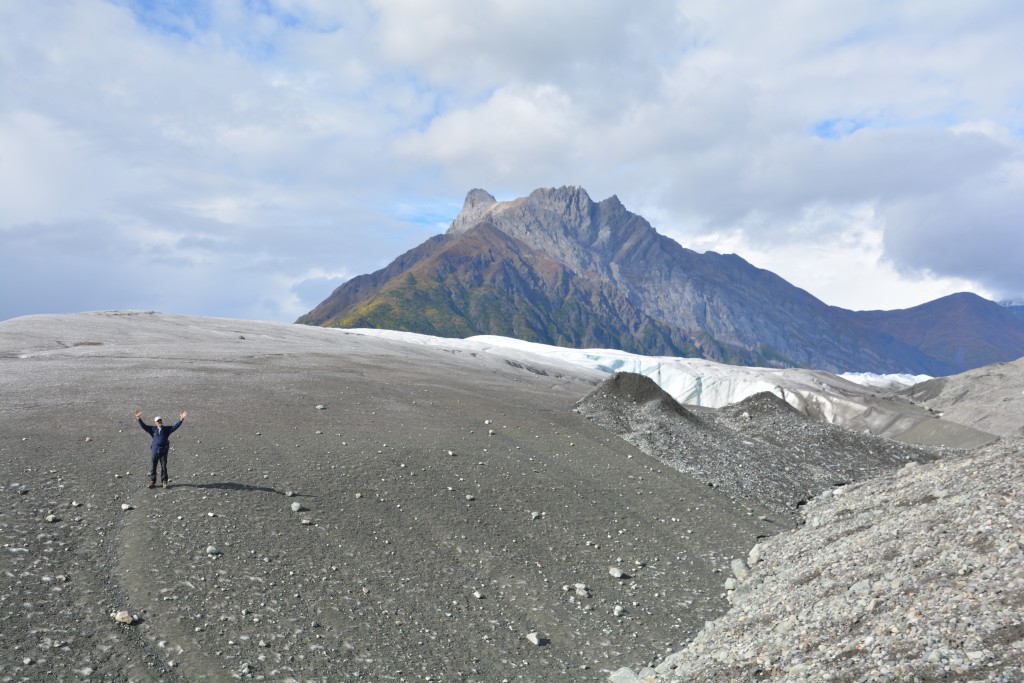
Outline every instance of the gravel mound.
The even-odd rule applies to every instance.
[[[739,403],[719,409],[680,406],[649,378],[633,373],[619,373],[605,381],[577,403],[576,410],[667,465],[693,475],[710,486],[754,504],[768,507],[788,524],[800,522],[798,507],[827,489],[891,472],[909,462],[929,462],[952,451],[929,447],[921,447],[853,431],[807,418],[780,398],[768,392],[757,394]]]
[[[709,623],[689,645],[650,669],[617,672],[609,680],[624,683],[641,680],[653,683],[717,683],[721,681],[976,681],[1019,682],[1024,676],[1024,442],[1002,441],[972,455],[957,456],[927,465],[908,464],[896,473],[838,490],[809,504],[803,512],[808,523],[799,529],[770,538],[753,547],[745,561],[734,562],[735,576],[726,581],[734,607],[724,616]]]

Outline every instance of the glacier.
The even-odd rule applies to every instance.
[[[716,408],[736,403],[761,392],[769,392],[781,398],[798,411],[812,418],[877,434],[891,436],[907,429],[922,416],[907,416],[908,404],[895,402],[888,398],[890,391],[930,378],[922,375],[874,375],[856,372],[841,376],[823,371],[804,369],[781,369],[727,365],[703,359],[640,355],[612,349],[572,349],[492,335],[473,336],[465,339],[442,338],[402,331],[370,329],[348,329],[353,333],[379,336],[414,344],[423,344],[524,359],[529,358],[555,365],[579,367],[604,373],[629,372],[649,377],[680,404]]]

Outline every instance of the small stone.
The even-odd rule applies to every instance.
[[[543,515],[541,512],[533,511],[535,512],[531,512],[531,517],[534,521],[543,517]]]
[[[51,514],[46,516],[45,521],[49,523],[54,523],[60,521],[60,519],[57,515],[53,514]]]
[[[621,616],[626,613],[626,609],[621,605],[615,605],[613,609],[613,614],[617,617]]]
[[[130,624],[134,623],[135,619],[129,612],[125,610],[114,612],[111,616],[113,620],[119,623]]]
[[[285,492],[286,497],[294,497],[295,495],[295,493],[293,491],[289,490]]]
[[[218,556],[222,554],[219,548],[213,545],[209,545],[206,549],[206,553],[210,556]]]
[[[321,404],[318,404],[314,407],[318,410],[325,410],[325,406]]]
[[[121,506],[122,511],[127,511],[132,510],[135,508],[133,506],[127,503],[123,503]]]
[[[549,642],[547,636],[539,632],[530,632],[526,637],[528,641],[535,645],[540,646],[546,645]]]
[[[622,579],[626,579],[630,578],[628,574],[621,569],[613,566],[614,567],[609,567],[609,573],[612,577]]]
[[[300,512],[303,508],[303,506],[298,502],[293,502],[290,507],[293,512]]]
[[[484,594],[480,591],[478,590],[473,592],[473,597],[477,599],[484,599]]]
[[[471,494],[467,494],[464,498],[468,501],[474,501],[476,497]]]
[[[608,683],[641,683],[641,679],[629,668],[623,667],[611,674],[607,679]]]
[[[77,501],[72,501],[71,504],[71,506],[76,508],[81,506],[81,503]]]
[[[730,567],[735,577],[740,581],[746,581],[750,576],[749,566],[741,559],[737,558],[737,559],[732,560]]]
[[[307,526],[312,525],[312,520],[308,519],[302,519],[300,524]]]

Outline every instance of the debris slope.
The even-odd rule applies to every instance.
[[[617,683],[708,683],[735,680],[767,680],[784,682],[871,681],[993,681],[1007,683],[1024,680],[1024,503],[1024,443],[1003,440],[978,452],[923,465],[909,463],[897,472],[820,497],[805,508],[806,525],[756,544],[745,559],[733,563],[735,575],[726,582],[734,606],[726,615],[709,623],[686,648],[641,671],[621,670],[608,679]]]

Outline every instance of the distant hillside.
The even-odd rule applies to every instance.
[[[857,312],[854,319],[867,328],[887,333],[959,372],[998,362],[1012,361],[1024,355],[1024,319],[1015,315],[1011,309],[970,293],[957,293],[906,310]]]
[[[472,190],[449,230],[399,257],[388,268],[348,281],[298,322],[324,326],[385,328],[456,337],[478,334],[497,334],[562,346],[616,348],[643,354],[700,357],[731,363],[777,367],[810,367],[832,371],[903,372],[940,376],[1024,354],[1024,320],[978,297],[965,296],[903,312],[854,312],[828,305],[770,272],[753,266],[738,256],[694,252],[659,234],[645,219],[626,210],[616,197],[594,203],[582,188],[538,189],[526,197],[502,203],[483,190]]]

